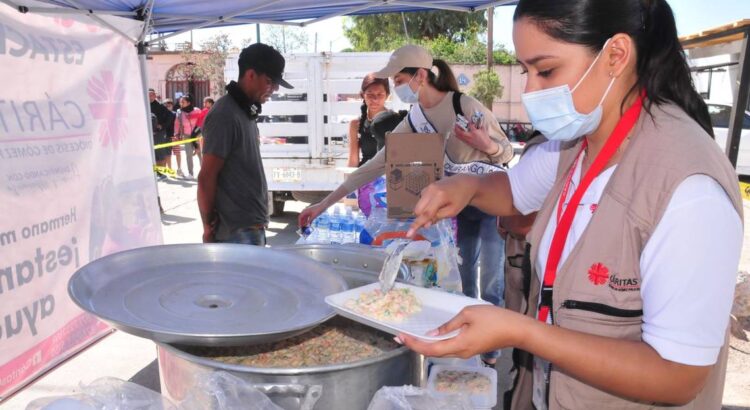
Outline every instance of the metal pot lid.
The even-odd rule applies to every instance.
[[[334,312],[324,301],[325,296],[343,291],[347,288],[343,278],[329,268],[305,257],[255,246],[228,244],[185,244],[148,247],[113,254],[96,260],[83,267],[72,276],[68,285],[69,295],[81,308],[97,316],[123,331],[160,342],[176,344],[219,346],[254,344],[277,341],[302,333],[334,316]]]

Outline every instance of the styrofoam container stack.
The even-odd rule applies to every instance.
[[[435,364],[431,369],[428,379],[427,389],[433,392],[437,395],[448,395],[457,393],[455,392],[442,392],[437,389],[438,378],[441,372],[452,371],[474,373],[480,376],[483,376],[489,379],[489,386],[486,392],[471,393],[464,391],[461,392],[469,394],[472,404],[476,410],[488,410],[493,408],[497,403],[497,373],[495,369],[480,366],[464,365],[447,365]]]

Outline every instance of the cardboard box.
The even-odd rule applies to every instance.
[[[386,135],[386,168],[385,172],[387,185],[387,213],[389,218],[409,218],[414,216],[414,208],[419,199],[421,190],[442,177],[444,172],[445,138],[439,134],[415,133],[391,133]]]

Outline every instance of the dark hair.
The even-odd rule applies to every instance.
[[[363,98],[363,102],[361,106],[361,113],[358,131],[358,134],[361,135],[364,133],[364,129],[365,123],[367,119],[367,114],[368,108],[364,99],[364,93],[370,86],[379,84],[383,86],[387,95],[390,95],[390,89],[389,82],[387,78],[379,78],[375,77],[374,73],[369,73],[364,77],[361,85],[360,94]]]
[[[438,59],[433,59],[433,65],[438,68],[439,74],[435,75],[431,70],[427,70],[429,83],[440,91],[446,92],[450,91],[459,92],[457,80],[450,67],[444,60]],[[405,68],[399,72],[413,75],[420,69],[411,67],[412,68]]]
[[[194,108],[194,104],[192,95],[188,93],[186,93],[179,98],[181,99],[185,99],[189,102],[189,106],[185,108],[179,108],[183,111],[188,112],[192,112],[193,108]]]
[[[215,102],[213,98],[209,97],[205,97],[203,100],[204,103],[208,102],[212,104],[216,103]]]
[[[713,138],[713,131],[706,104],[695,89],[683,49],[677,36],[676,24],[672,10],[665,0],[520,0],[515,10],[514,21],[527,17],[549,36],[562,41],[586,46],[596,53],[602,49],[607,39],[619,33],[629,34],[634,40],[636,45],[638,81],[627,95],[644,90],[647,98],[644,107],[650,114],[651,104],[660,105],[670,101],[679,106]]]

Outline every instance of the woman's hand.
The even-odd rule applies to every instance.
[[[298,219],[298,227],[310,227],[315,218],[316,218],[328,208],[321,203],[316,203],[306,208],[299,214]]]
[[[454,135],[459,139],[475,149],[488,154],[498,151],[497,143],[491,139],[487,131],[483,128],[476,128],[473,123],[469,123],[467,132],[457,125],[454,126]]]
[[[435,335],[441,335],[460,329],[460,333],[455,337],[443,341],[433,342],[424,341],[412,336],[402,334],[398,336],[405,345],[416,352],[432,357],[453,356],[468,358],[476,354],[512,346],[518,346],[524,338],[525,333],[529,327],[534,325],[534,320],[515,312],[489,305],[476,305],[464,308],[459,314],[438,329]]]
[[[479,181],[478,177],[466,174],[462,174],[442,179],[432,184],[421,191],[419,200],[415,207],[415,212],[416,218],[410,227],[407,236],[411,238],[419,228],[425,227],[429,227],[440,219],[455,216],[464,208],[469,204],[477,189]]]

